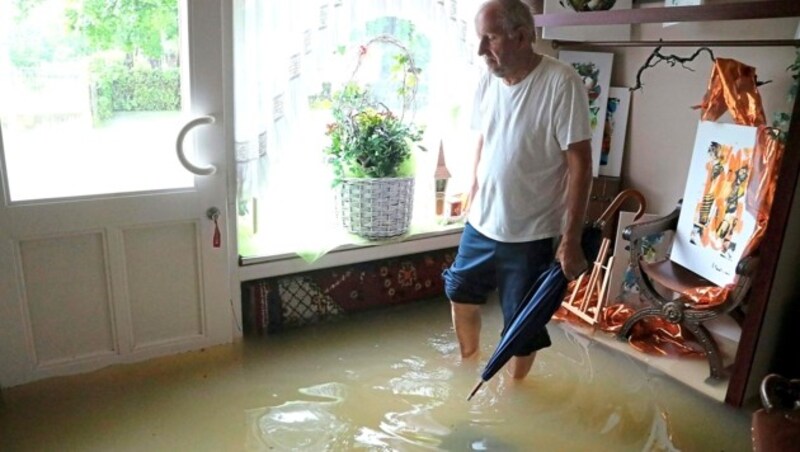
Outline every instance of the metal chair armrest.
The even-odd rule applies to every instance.
[[[671,213],[663,217],[627,226],[624,230],[622,235],[623,239],[631,242],[648,236],[657,233],[669,230],[676,230],[681,207],[680,204]]]
[[[736,271],[737,275],[746,277],[750,277],[754,274],[759,262],[759,256],[746,256],[741,258],[736,267]]]

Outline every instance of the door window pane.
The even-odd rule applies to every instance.
[[[193,187],[193,176],[181,167],[175,155],[174,144],[181,122],[186,90],[181,81],[180,18],[178,0],[117,0],[0,0],[0,118],[1,144],[11,201],[16,201]]]

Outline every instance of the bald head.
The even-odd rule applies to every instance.
[[[506,34],[510,35],[520,30],[522,30],[529,39],[532,44],[535,40],[535,32],[532,11],[528,5],[520,0],[488,0],[479,8],[478,15],[485,14],[495,20],[496,20]]]

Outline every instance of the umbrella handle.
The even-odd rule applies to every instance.
[[[467,398],[467,401],[470,401],[471,399],[477,392],[481,387],[484,382],[483,380],[480,380],[477,384],[473,389]]]
[[[595,223],[602,231],[602,236],[605,238],[613,239],[615,233],[610,229],[613,225],[613,216],[621,208],[624,201],[629,198],[635,198],[638,203],[638,209],[634,217],[634,221],[639,219],[643,215],[646,208],[646,202],[644,197],[639,191],[632,189],[625,189],[618,194],[612,202],[601,215]]]

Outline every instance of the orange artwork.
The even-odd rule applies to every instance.
[[[742,214],[744,207],[744,198],[749,182],[752,148],[733,149],[731,145],[725,145],[712,141],[707,150],[706,179],[700,201],[696,205],[690,243],[719,251],[723,255],[731,254],[733,245],[732,237],[743,230]]]
[[[701,121],[698,126],[695,144],[683,197],[685,209],[681,211],[671,255],[672,260],[719,286],[724,286],[733,282],[735,275],[735,268],[755,229],[756,220],[744,203],[750,176],[750,170],[757,129],[752,127]]]

